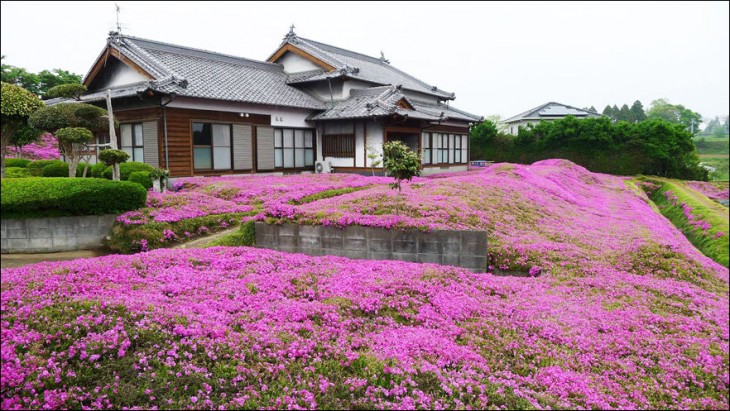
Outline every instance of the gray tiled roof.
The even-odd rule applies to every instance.
[[[127,36],[113,36],[109,41],[110,45],[151,74],[155,79],[147,84],[150,89],[166,93],[173,93],[182,96],[313,109],[324,109],[324,104],[307,93],[287,84],[287,76],[280,65],[263,62],[202,50]]]
[[[323,120],[346,119],[386,116],[396,114],[412,118],[435,121],[453,119],[468,121],[477,121],[481,118],[441,104],[428,104],[417,101],[409,100],[403,93],[400,87],[394,86],[383,86],[359,90],[352,90],[350,98],[336,103],[329,109],[310,118],[314,120]],[[414,108],[413,110],[398,107],[397,103],[403,99]]]
[[[335,73],[323,73],[312,76],[305,81],[312,81],[325,79],[334,75],[346,76],[352,78],[383,85],[401,85],[406,89],[436,96],[442,99],[455,99],[454,93],[441,90],[418,79],[390,65],[387,60],[373,57],[300,37],[291,33],[285,37],[282,46],[288,43],[304,51],[336,68]],[[300,79],[294,82],[302,82],[306,80]]]
[[[532,109],[507,119],[503,123],[510,123],[522,120],[536,120],[561,118],[570,115],[580,118],[591,117],[599,117],[599,114],[559,103],[553,102],[549,102]]]

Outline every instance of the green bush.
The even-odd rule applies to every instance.
[[[2,218],[21,218],[75,215],[90,215],[115,214],[137,209],[145,206],[147,193],[139,184],[127,182],[71,178],[66,177],[50,179],[40,178],[19,178],[2,180],[1,197],[1,209]]]
[[[77,165],[76,176],[77,177],[83,177],[83,174],[84,168],[86,164],[85,162],[81,162]],[[90,164],[88,169],[87,171],[86,178],[91,177],[91,172],[93,165]]]
[[[111,168],[103,163],[102,162],[98,162],[91,167],[90,170],[91,177],[98,178],[104,178],[104,174],[107,169],[109,169],[111,175]]]
[[[52,163],[42,168],[42,177],[69,177],[69,167],[67,163],[61,162],[56,163]]]
[[[6,168],[9,167],[26,168],[32,161],[27,159],[17,158],[6,158],[5,160],[5,164]]]
[[[31,176],[43,176],[43,168],[51,164],[66,164],[60,160],[36,160],[27,165],[26,167],[29,171]],[[64,177],[68,177],[68,171],[67,173]]]
[[[567,159],[585,167],[591,171],[621,175],[646,174],[694,180],[708,180],[707,172],[699,166],[699,158],[692,142],[692,135],[680,125],[655,119],[632,123],[621,121],[614,123],[607,117],[580,119],[569,116],[563,119],[552,121],[543,121],[538,124],[520,128],[517,137],[500,134],[494,135],[494,130],[487,124],[474,127],[471,134],[471,159],[528,164],[541,160],[553,158]]]
[[[128,181],[137,183],[142,185],[145,189],[149,190],[152,186],[152,182],[150,178],[150,172],[144,171],[136,171],[129,175]]]
[[[30,177],[30,174],[28,169],[27,168],[19,167],[6,167],[5,172],[5,177],[8,178],[19,178]]]
[[[221,246],[251,246],[255,245],[255,221],[251,220],[244,223],[241,223],[239,227],[236,231],[209,243],[206,247]]]
[[[119,164],[120,172],[120,180],[128,180],[131,173],[136,172],[143,171],[150,172],[154,170],[154,167],[144,163],[138,162],[128,162]],[[109,168],[104,171],[103,176],[108,179],[112,179],[112,170],[110,166]]]
[[[126,162],[130,157],[128,153],[122,150],[112,149],[106,149],[99,153],[98,159],[105,164],[109,166]]]

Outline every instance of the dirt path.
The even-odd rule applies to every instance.
[[[3,268],[17,267],[45,261],[63,261],[81,258],[91,258],[110,254],[109,250],[99,249],[94,250],[84,250],[64,252],[50,253],[20,254],[2,254],[0,257],[0,268],[5,269]]]
[[[218,239],[234,232],[238,230],[240,226],[236,226],[226,230],[218,232],[209,236],[204,237],[197,239],[184,243],[176,245],[170,248],[177,249],[200,248],[206,247],[210,243]]]

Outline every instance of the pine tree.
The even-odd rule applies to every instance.
[[[630,110],[633,118],[633,122],[640,122],[646,120],[646,114],[643,107],[642,103],[638,100],[636,100],[631,107]]]
[[[620,121],[634,122],[633,117],[627,104],[624,104],[621,108],[619,112],[618,119]]]
[[[615,113],[613,109],[610,105],[607,105],[604,109],[602,113],[602,115],[607,117],[615,121]]]

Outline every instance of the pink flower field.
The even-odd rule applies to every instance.
[[[711,199],[716,200],[727,200],[730,196],[730,191],[726,182],[722,188],[715,184],[709,182],[695,181],[687,181],[686,185],[695,190],[701,193]]]
[[[2,409],[40,408],[250,408],[303,409],[462,408],[727,409],[730,386],[730,323],[728,269],[701,254],[670,222],[655,211],[646,195],[631,179],[591,173],[567,161],[549,160],[529,165],[498,164],[478,172],[418,179],[404,186],[402,199],[386,186],[391,179],[340,175],[188,179],[180,192],[150,197],[150,207],[131,219],[172,220],[201,212],[249,213],[255,219],[341,226],[354,224],[394,228],[471,228],[488,230],[490,273],[476,274],[449,266],[297,255],[246,247],[164,250],[4,269],[2,275]],[[494,276],[504,271],[530,273],[524,277]]]
[[[7,157],[15,157],[22,153],[22,158],[33,160],[43,160],[60,159],[60,153],[57,139],[51,133],[44,133],[37,142],[25,145],[20,153],[17,147],[10,145],[6,147]]]

